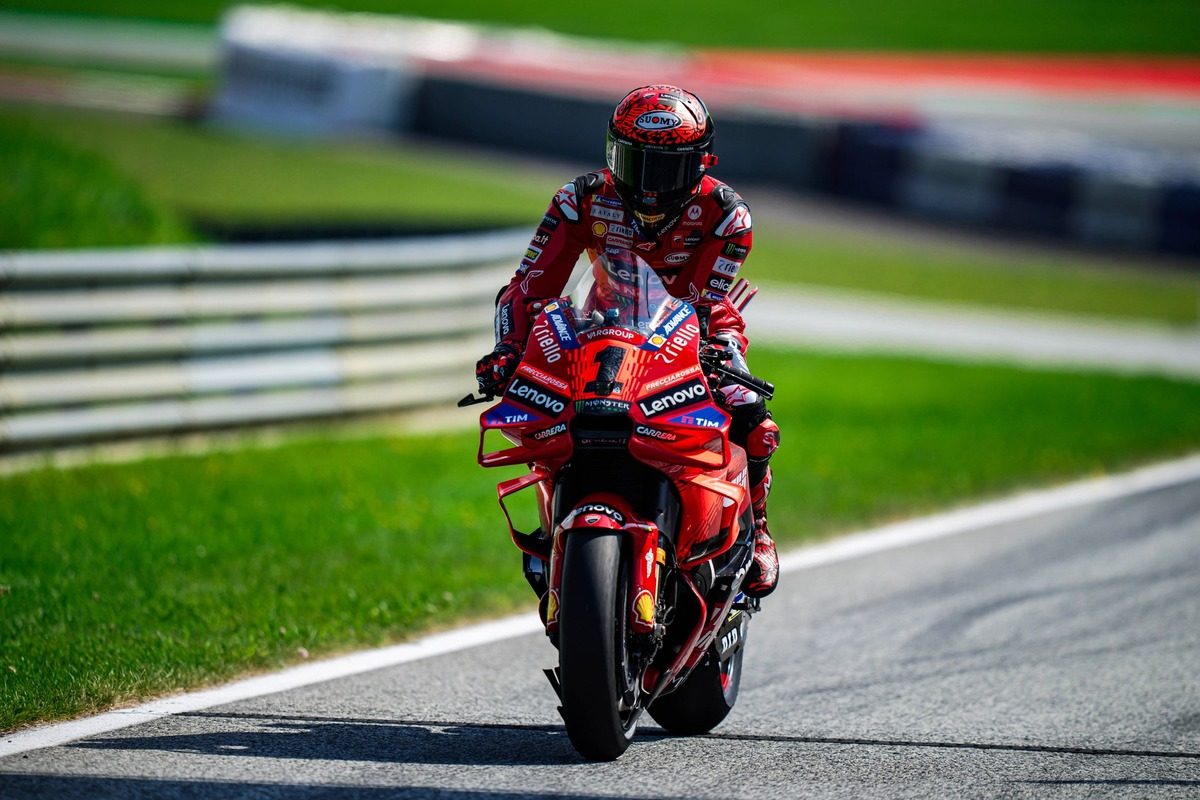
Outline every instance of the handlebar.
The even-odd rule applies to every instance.
[[[714,361],[708,361],[706,366],[719,375],[740,384],[745,387],[753,390],[766,399],[772,399],[775,391],[774,384],[757,377],[746,371],[730,365]]]

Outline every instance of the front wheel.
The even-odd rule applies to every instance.
[[[568,533],[564,554],[559,623],[559,656],[563,714],[569,739],[580,754],[591,760],[613,760],[625,751],[635,731],[640,708],[639,681],[629,651],[627,629],[628,570],[620,536],[609,532],[580,531]]]

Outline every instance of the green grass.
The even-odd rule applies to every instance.
[[[1049,255],[1003,254],[961,246],[891,242],[867,235],[858,238],[809,231],[801,235],[789,231],[785,225],[775,222],[756,225],[755,245],[743,274],[753,281],[785,282],[899,295],[934,300],[1161,322],[1178,325],[1193,325],[1200,321],[1200,282],[1194,274],[1139,267],[1131,256],[1129,266],[1081,264],[1078,258],[1056,261]]]
[[[464,618],[507,610],[531,601],[494,498],[496,474],[474,467],[474,434],[464,432],[423,437],[346,439],[326,434],[274,447],[22,474],[0,480],[0,730],[39,720],[67,717],[135,699],[297,661],[302,647],[315,656],[390,641]],[[754,368],[780,386],[774,407],[783,430],[772,509],[773,529],[785,544],[1022,487],[1115,469],[1200,447],[1200,385],[1154,378],[1067,374],[913,360],[755,351]]]
[[[223,220],[266,221],[297,218],[364,221],[369,220],[492,225],[528,223],[540,218],[554,189],[504,166],[500,159],[451,156],[431,148],[361,143],[331,147],[311,140],[280,140],[244,135],[187,122],[91,112],[0,106],[0,117],[38,126],[46,135],[69,146],[100,154],[141,186],[150,197],[187,215]]]
[[[104,157],[48,139],[42,129],[26,120],[0,116],[0,219],[0,248],[49,248],[85,245],[118,245],[174,241],[185,235],[185,227],[168,205],[147,196],[136,183],[118,172]]]
[[[672,41],[698,46],[800,48],[950,50],[1135,53],[1194,53],[1200,50],[1200,29],[1195,24],[1195,4],[1189,0],[1012,0],[1005,2],[964,3],[959,0],[915,0],[905,3],[877,0],[842,3],[806,0],[784,3],[755,0],[735,5],[715,0],[655,3],[652,9],[638,0],[608,0],[602,7],[528,0],[497,3],[486,0],[341,0],[302,0],[292,4],[511,24],[534,25],[580,35],[649,41]],[[143,0],[7,0],[8,9],[210,23],[231,3],[226,0],[194,0],[166,3]]]

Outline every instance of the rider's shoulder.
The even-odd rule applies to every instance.
[[[607,169],[585,173],[563,185],[556,193],[553,202],[562,216],[569,222],[578,222],[581,216],[580,210],[585,200],[601,191],[610,180]]]
[[[701,193],[709,198],[716,206],[718,210],[714,216],[717,221],[712,230],[713,235],[719,238],[731,238],[749,233],[753,226],[748,204],[732,187],[707,175],[701,187]]]

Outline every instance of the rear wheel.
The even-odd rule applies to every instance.
[[[723,721],[735,704],[740,686],[744,648],[740,646],[723,661],[718,657],[718,642],[713,642],[702,662],[696,666],[683,684],[671,692],[658,698],[647,710],[651,717],[668,732],[678,735],[695,735],[707,733]],[[744,636],[745,624],[739,626],[739,635]]]
[[[624,753],[635,731],[641,702],[637,672],[629,651],[627,629],[628,568],[619,534],[582,532],[568,533],[564,554],[559,625],[559,658],[564,720],[569,738],[580,754],[591,760],[612,760]]]

